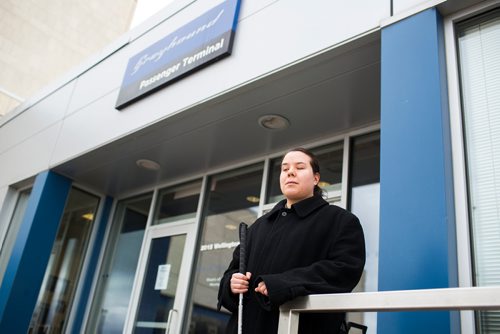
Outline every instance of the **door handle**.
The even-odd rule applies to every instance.
[[[171,330],[176,326],[173,326],[173,321],[178,317],[176,316],[178,312],[176,309],[171,309],[169,312],[167,321],[167,325],[166,334],[171,334]]]

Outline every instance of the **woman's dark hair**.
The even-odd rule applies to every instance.
[[[310,151],[306,149],[301,147],[297,147],[290,150],[286,153],[295,152],[301,152],[305,154],[310,157],[310,163],[314,174],[318,173],[320,175],[320,171],[319,162],[316,156]],[[322,188],[317,185],[316,184],[312,193],[316,196],[323,196],[324,192]]]

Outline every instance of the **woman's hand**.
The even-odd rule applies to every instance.
[[[255,289],[255,292],[260,293],[265,296],[268,296],[268,293],[267,288],[264,281],[261,281]]]
[[[247,271],[246,275],[244,275],[240,273],[234,273],[231,278],[230,283],[231,292],[235,294],[247,293],[246,292],[248,291],[250,276],[251,278],[251,273]]]

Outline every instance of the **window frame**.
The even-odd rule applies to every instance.
[[[22,220],[19,222],[19,226],[13,227],[17,230],[14,236],[10,234],[13,234],[12,227],[14,216],[16,213],[20,198],[21,198],[21,194],[30,191],[30,196],[33,186],[32,182],[30,184],[23,187],[19,188],[8,187],[5,195],[4,204],[2,209],[0,213],[0,221],[4,221],[8,223],[0,225],[0,254],[5,251],[6,242],[7,238],[11,237],[15,237],[17,240],[17,235],[19,231]],[[0,286],[3,281],[4,276],[8,265],[9,260],[12,254],[12,249],[9,250],[8,258],[6,258],[6,263],[3,263],[0,269],[4,269],[0,273]],[[3,264],[5,266],[2,268]]]

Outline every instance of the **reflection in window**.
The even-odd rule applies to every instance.
[[[72,187],[68,199],[52,250],[38,298],[37,304],[30,323],[29,333],[60,333],[64,332],[79,277],[99,202],[99,198]]]
[[[192,312],[189,333],[224,333],[226,322],[229,316],[216,311],[217,295],[220,280],[231,259],[235,247],[239,244],[238,229],[240,222],[253,223],[257,217],[258,209],[258,199],[260,192],[262,180],[263,166],[258,165],[211,177],[210,186],[205,212],[205,218],[201,238],[201,245],[198,255],[198,261],[195,275],[192,300]]]
[[[0,252],[0,287],[2,282],[4,274],[14,246],[28,203],[29,198],[31,193],[31,189],[29,189],[19,193],[19,195],[12,218],[8,227],[5,239]]]
[[[380,135],[378,132],[353,138],[351,142],[352,147],[350,161],[351,170],[350,177],[350,196],[349,207],[352,212],[359,218],[362,225],[365,237],[366,257],[366,262],[362,278],[355,291],[378,291],[378,259],[379,239],[380,173]],[[358,323],[363,323],[369,327],[371,332],[376,332],[376,313],[349,313],[349,319]]]
[[[196,215],[201,187],[201,181],[172,188],[165,189],[159,192],[159,199],[156,208],[154,223],[154,225],[159,224],[176,221],[183,219],[194,218]]]
[[[86,332],[93,333],[122,333],[124,326],[140,252],[152,199],[152,194],[125,200],[118,203],[112,230],[105,257],[105,261],[96,294],[96,298],[92,307],[90,327]]]
[[[330,192],[341,191],[343,152],[343,142],[337,142],[339,143],[330,144],[309,150],[318,158],[320,165],[320,170],[321,178],[320,187],[331,195]],[[275,203],[284,198],[281,192],[279,181],[282,157],[271,160],[270,171],[268,180],[267,203]]]

